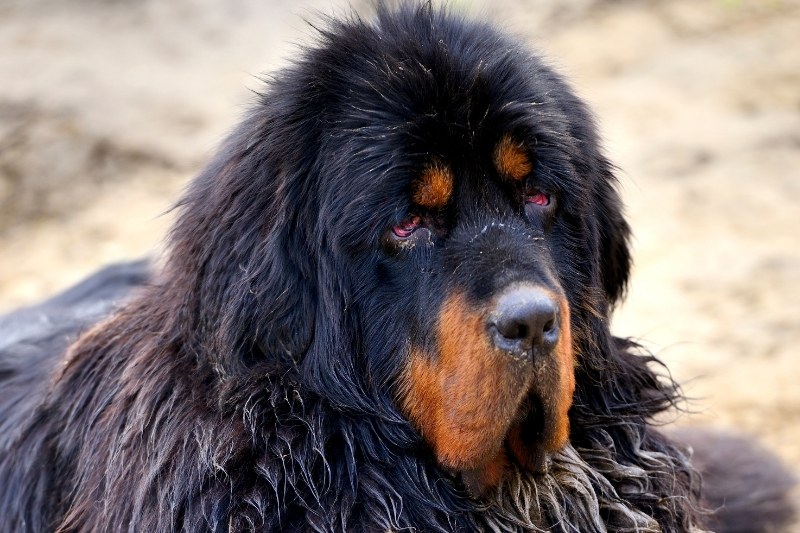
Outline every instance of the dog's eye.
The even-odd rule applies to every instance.
[[[422,217],[414,215],[406,219],[399,224],[393,226],[392,231],[395,237],[402,239],[409,238],[422,224]]]
[[[526,191],[525,197],[525,204],[532,204],[537,206],[546,207],[550,205],[552,201],[551,195],[535,189]]]
[[[390,231],[385,234],[384,241],[390,251],[395,252],[402,250],[411,250],[419,245],[428,246],[433,245],[433,232],[430,219],[417,215],[411,215],[398,224],[392,226]]]

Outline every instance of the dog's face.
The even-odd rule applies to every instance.
[[[198,181],[189,201],[197,203],[175,234],[186,234],[184,250],[196,246],[195,227],[208,226],[218,257],[175,265],[177,274],[199,268],[212,274],[235,262],[240,280],[208,279],[209,294],[221,302],[204,306],[224,310],[219,347],[243,346],[254,360],[276,360],[299,371],[299,380],[335,405],[362,411],[391,405],[383,420],[405,417],[445,469],[458,472],[475,493],[497,483],[512,465],[535,472],[544,469],[548,453],[561,448],[570,437],[570,409],[581,389],[579,372],[592,321],[606,321],[609,308],[623,291],[629,269],[628,234],[608,163],[600,152],[592,121],[580,100],[541,60],[485,26],[467,25],[459,29],[428,8],[404,17],[379,16],[376,26],[359,23],[336,25],[291,69],[273,82],[264,104],[232,139],[230,151]]]
[[[443,466],[460,471],[473,490],[498,481],[510,453],[519,464],[535,471],[543,467],[544,454],[562,447],[569,435],[568,413],[574,390],[575,357],[570,324],[570,307],[556,272],[553,241],[560,193],[554,184],[536,178],[534,157],[525,132],[507,133],[472,147],[465,145],[422,165],[419,176],[411,180],[402,220],[387,230],[382,243],[391,280],[406,291],[403,304],[413,327],[405,366],[400,376],[398,400],[405,414],[415,423]]]
[[[477,492],[498,482],[511,463],[535,472],[544,468],[548,453],[559,449],[569,439],[576,366],[580,364],[580,330],[585,316],[605,317],[609,306],[621,293],[628,272],[627,228],[621,216],[608,165],[599,152],[590,117],[568,87],[540,61],[483,28],[468,28],[459,38],[469,39],[472,48],[436,35],[435,26],[422,24],[416,39],[380,40],[380,28],[359,36],[363,43],[334,42],[313,59],[329,67],[328,73],[307,83],[315,91],[308,99],[324,103],[319,121],[320,152],[313,165],[318,173],[314,240],[333,257],[327,264],[341,284],[345,320],[353,320],[367,383],[391,391],[396,406],[419,432],[444,468],[460,472],[467,484]]]
[[[377,186],[395,205],[368,213],[373,219],[365,225],[381,229],[371,235],[370,255],[357,257],[353,263],[361,265],[357,293],[371,296],[355,299],[367,321],[374,321],[376,327],[366,335],[367,353],[396,360],[396,400],[403,413],[414,423],[443,466],[461,472],[463,480],[476,492],[498,482],[510,460],[534,472],[543,469],[547,453],[559,449],[569,437],[569,410],[574,392],[576,355],[572,337],[570,303],[558,272],[573,261],[566,246],[567,229],[563,227],[563,204],[572,201],[557,179],[546,174],[536,150],[536,134],[523,128],[505,128],[503,118],[477,132],[467,126],[477,115],[491,121],[486,109],[466,109],[465,116],[442,120],[444,109],[431,113],[434,118],[416,125],[393,149],[409,151],[400,160],[411,163],[405,168],[387,171],[398,172],[396,188]]]

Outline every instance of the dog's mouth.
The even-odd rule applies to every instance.
[[[509,426],[504,437],[496,450],[487,450],[481,459],[469,467],[450,470],[459,478],[471,496],[479,497],[499,485],[506,475],[516,469],[536,476],[545,475],[548,471],[552,454],[560,450],[567,440],[563,435],[559,435],[563,430],[558,428],[559,420],[546,412],[542,400],[532,391],[520,405],[518,412]]]
[[[505,450],[510,459],[523,469],[531,472],[543,474],[547,471],[549,458],[549,454],[559,448],[564,442],[552,443],[550,435],[558,430],[548,426],[548,418],[546,418],[541,400],[532,393],[522,405],[519,421],[512,425],[505,441]]]
[[[561,448],[568,441],[569,429],[568,413],[574,390],[574,358],[569,330],[569,317],[565,302],[561,302],[558,320],[560,327],[558,338],[551,346],[534,350],[526,357],[497,345],[487,331],[485,314],[470,312],[462,297],[457,295],[446,302],[439,325],[439,353],[434,356],[422,351],[412,352],[400,404],[432,449],[440,465],[459,476],[470,493],[477,497],[499,484],[511,469],[516,468],[537,474],[546,472],[549,454]]]

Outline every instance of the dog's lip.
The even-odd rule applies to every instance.
[[[532,416],[540,419],[544,416],[542,410],[537,410],[527,401],[522,401],[518,415],[514,417],[508,429],[499,444],[499,448],[485,455],[486,460],[479,464],[471,465],[465,465],[459,468],[447,468],[452,475],[458,479],[472,498],[479,499],[487,495],[505,479],[514,472],[521,472],[538,477],[545,476],[550,472],[554,451],[547,450],[543,442],[521,442],[520,425],[526,423],[536,424],[536,420],[531,420]],[[491,473],[492,465],[499,462],[503,471],[499,478],[492,480]],[[518,439],[517,446],[512,442],[514,437]]]
[[[552,460],[553,453],[546,450],[540,446],[535,448],[534,453],[530,459],[525,461],[525,465],[521,462],[517,455],[510,450],[507,439],[506,444],[510,461],[520,469],[538,476],[546,475],[549,471]]]
[[[508,384],[511,389],[520,388],[524,390],[516,404],[514,414],[502,421],[491,415],[495,413],[487,413],[482,420],[473,420],[468,423],[465,419],[459,422],[459,430],[466,433],[495,433],[491,426],[503,425],[504,429],[498,431],[495,439],[491,442],[487,441],[481,449],[476,449],[470,458],[455,463],[448,461],[443,463],[449,471],[456,473],[479,469],[489,463],[496,454],[507,450],[508,446],[509,436],[514,428],[525,421],[535,409],[530,399],[535,389],[533,382],[534,374],[530,364],[514,358],[508,358],[508,370],[512,373]]]
[[[504,445],[510,459],[523,470],[537,474],[543,474],[547,472],[551,455],[544,442],[544,437],[548,432],[548,424],[554,423],[548,420],[540,399],[532,386],[524,400],[520,404],[518,411],[504,438]],[[518,445],[524,445],[524,449],[515,448],[512,444],[512,437],[519,440]]]

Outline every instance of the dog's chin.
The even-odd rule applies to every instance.
[[[460,464],[451,466],[450,470],[459,477],[464,486],[472,497],[478,498],[486,496],[499,486],[505,478],[515,471],[522,471],[535,476],[547,474],[551,454],[561,448],[566,442],[549,442],[547,436],[558,431],[548,426],[557,424],[555,421],[549,421],[545,415],[541,402],[536,396],[530,395],[519,407],[518,413],[501,438],[492,443],[487,443],[486,448],[482,450],[475,450],[474,455]],[[496,429],[487,424],[485,434],[495,433]]]

